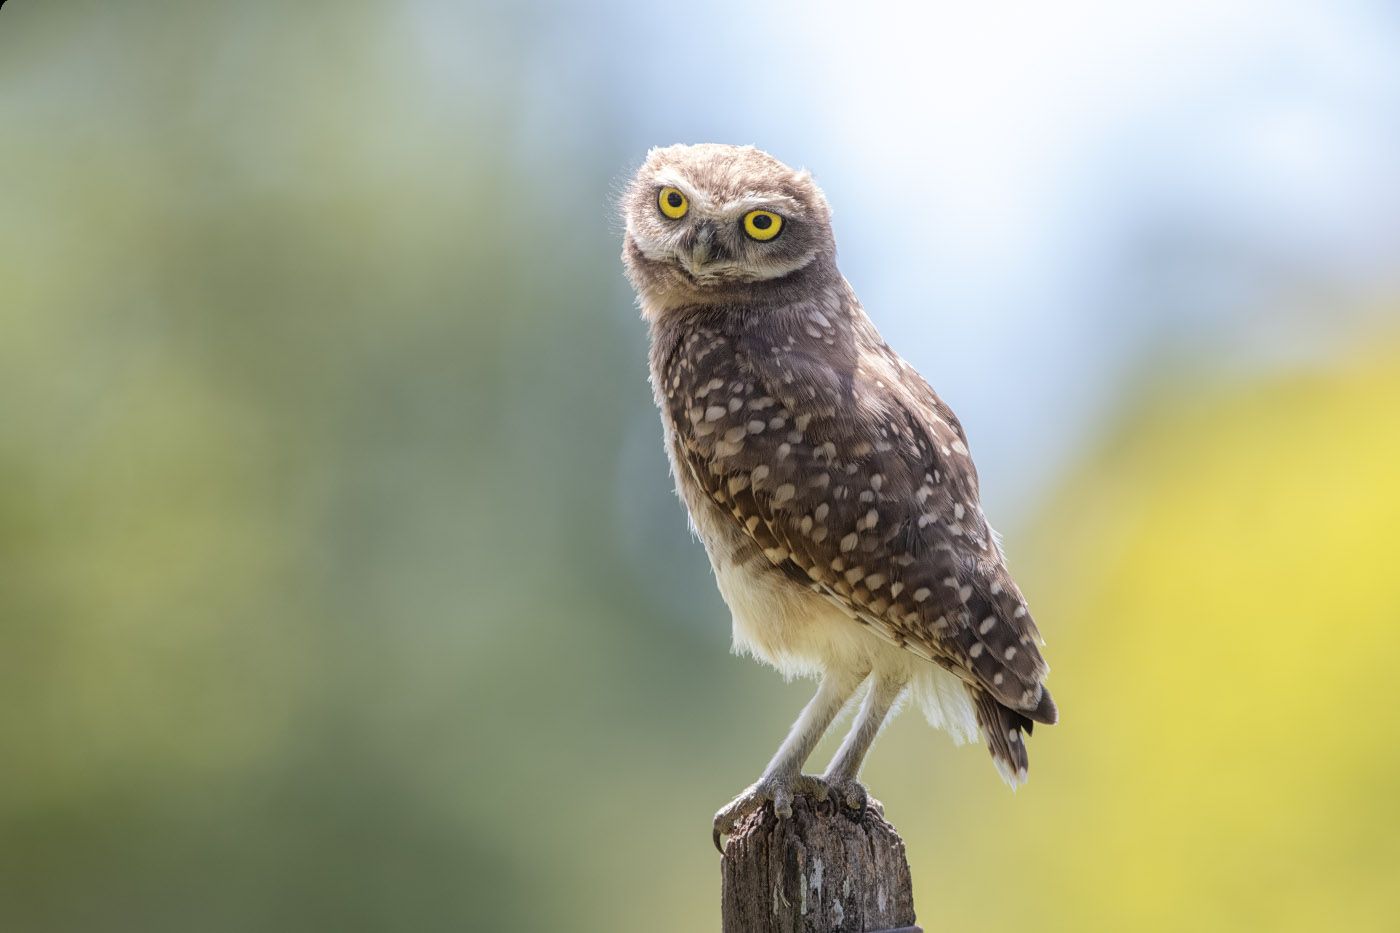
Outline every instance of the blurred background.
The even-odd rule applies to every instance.
[[[983,475],[985,504],[1047,636],[1062,724],[1035,735],[1030,786],[1009,794],[981,748],[958,748],[910,712],[886,732],[864,775],[908,843],[921,922],[930,930],[1393,931],[1400,864],[1400,729],[1394,708],[1400,620],[1400,14],[1389,2],[1091,2],[912,6],[514,2],[11,2],[0,13],[0,923],[3,931],[712,930],[718,927],[719,862],[709,840],[711,814],[755,777],[811,690],[728,653],[729,620],[670,486],[645,370],[645,332],[620,269],[614,194],[652,144],[750,142],[814,171],[833,204],[843,268],[881,329],[962,415]]]

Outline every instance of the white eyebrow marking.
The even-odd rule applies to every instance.
[[[797,202],[790,198],[782,195],[765,195],[750,193],[723,203],[712,209],[713,215],[726,219],[734,219],[754,209],[768,209],[788,219],[804,220],[805,216]]]

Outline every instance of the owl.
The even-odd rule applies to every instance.
[[[908,697],[932,723],[962,742],[981,737],[1001,775],[1014,788],[1027,778],[1026,740],[1035,723],[1056,723],[1039,633],[981,508],[977,475],[960,421],[923,378],[885,342],[838,269],[828,203],[812,177],[753,147],[706,144],[653,149],[623,194],[623,263],[649,329],[651,382],[675,483],[732,616],[734,647],[792,675],[813,676],[818,688],[758,780],[714,817],[715,844],[742,819],[767,803],[786,818],[797,794],[862,810],[870,799],[857,779],[863,760],[888,717]],[[803,774],[804,763],[843,708],[861,697],[848,734],[822,776]]]

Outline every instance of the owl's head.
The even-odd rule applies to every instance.
[[[797,279],[811,275],[814,269],[834,269],[834,244],[827,201],[807,171],[796,171],[757,148],[712,144],[670,146],[651,150],[623,196],[622,211],[625,222],[624,264],[648,314],[676,306],[762,300],[791,289]]]

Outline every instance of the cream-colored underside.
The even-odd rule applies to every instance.
[[[938,666],[878,636],[822,596],[752,564],[734,563],[711,551],[718,587],[733,616],[733,648],[769,663],[787,677],[816,676],[828,670],[866,671],[910,685],[908,697],[918,704],[932,726],[946,731],[959,743],[977,739],[978,732],[969,694],[960,680]]]

